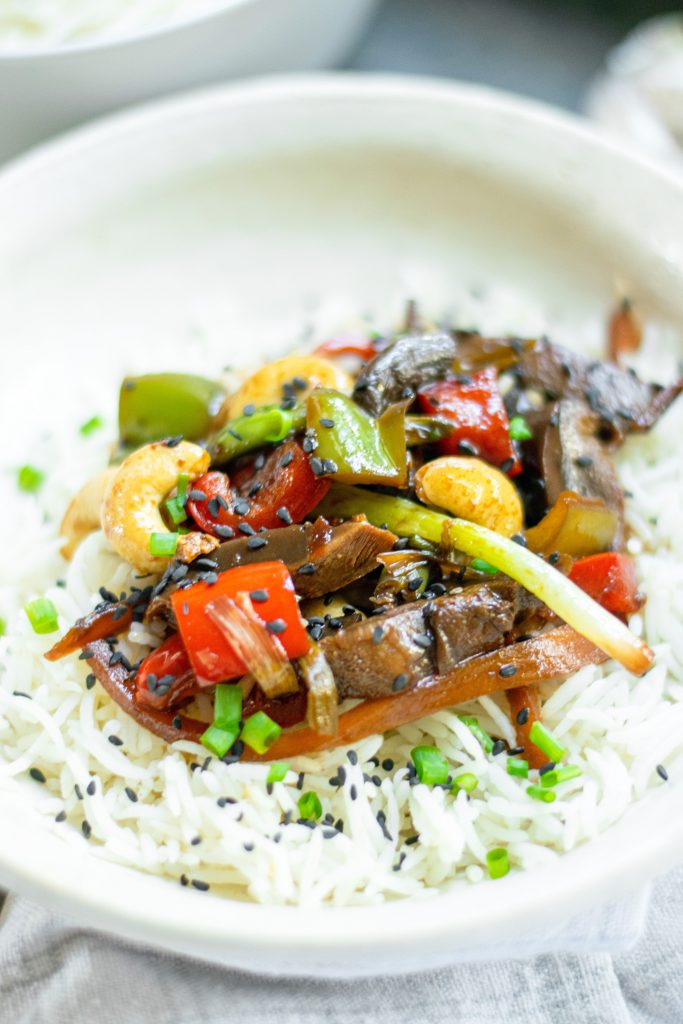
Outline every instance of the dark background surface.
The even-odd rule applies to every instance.
[[[457,0],[385,0],[348,67],[364,71],[389,71],[450,77],[505,89],[579,111],[589,83],[601,66],[606,53],[639,21],[657,14],[681,9],[681,4],[671,0],[655,3],[629,0]]]

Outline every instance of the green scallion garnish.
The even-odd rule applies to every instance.
[[[547,803],[554,802],[556,798],[554,790],[542,787],[538,785],[530,785],[526,791],[529,796],[533,798]]]
[[[432,786],[446,783],[449,777],[450,767],[448,762],[442,753],[434,746],[423,745],[414,747],[410,754],[420,782]]]
[[[19,468],[17,475],[17,482],[20,489],[28,493],[36,492],[43,482],[45,476],[44,472],[36,467],[27,464]]]
[[[102,427],[104,423],[103,419],[98,415],[94,415],[79,427],[79,432],[81,436],[86,437]]]
[[[239,734],[239,724],[221,725],[213,723],[206,730],[200,738],[201,743],[213,754],[218,757],[224,757],[233,745],[237,739]]]
[[[270,765],[266,781],[267,784],[272,784],[276,782],[280,782],[284,780],[290,768],[289,764],[286,762],[274,762]]]
[[[460,790],[462,790],[468,793],[472,792],[478,785],[478,779],[473,773],[465,772],[453,779],[451,786],[452,791],[456,793]]]
[[[566,765],[566,766],[544,772],[540,779],[541,786],[545,788],[550,788],[562,783],[578,777],[582,775],[581,769],[575,765]]]
[[[323,808],[319,798],[314,792],[308,792],[303,794],[298,801],[298,806],[301,817],[308,821],[314,821],[321,817]]]
[[[242,687],[236,684],[223,684],[216,684],[214,699],[214,722],[222,726],[233,725],[239,725],[242,713]]]
[[[175,525],[179,525],[187,519],[187,515],[184,506],[179,500],[178,498],[170,498],[165,501],[165,507],[171,520]]]
[[[481,558],[473,558],[470,564],[471,568],[479,572],[493,575],[498,573],[498,569],[487,561]]]
[[[479,724],[477,718],[473,716],[460,716],[460,720],[467,725],[472,733],[479,741],[483,749],[489,754],[493,749],[494,741]]]
[[[539,721],[535,720],[532,725],[529,733],[529,737],[532,743],[536,746],[547,756],[550,761],[559,762],[566,753],[566,750],[559,742],[550,730]]]
[[[6,632],[6,622],[4,618],[0,617],[0,637],[4,636]]]
[[[264,754],[268,749],[280,736],[282,728],[263,711],[258,711],[244,722],[241,737],[242,741],[258,754]]]
[[[186,503],[189,480],[188,474],[180,474],[178,478],[177,487],[177,501],[184,507]]]
[[[58,629],[58,618],[57,611],[52,601],[47,598],[39,597],[28,603],[25,607],[25,611],[35,633],[40,634],[46,634],[54,632]]]
[[[533,433],[523,416],[513,416],[509,423],[509,436],[514,440],[522,441],[532,439]]]
[[[149,550],[152,555],[159,557],[172,557],[176,552],[179,534],[175,532],[164,533],[160,532],[152,532],[150,536]]]
[[[502,848],[495,848],[487,852],[486,857],[490,879],[496,879],[501,878],[508,874],[510,869],[508,853],[506,849]]]
[[[523,778],[528,778],[529,772],[529,765],[528,761],[520,758],[510,757],[507,761],[507,772],[509,775]]]

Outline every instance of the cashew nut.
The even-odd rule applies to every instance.
[[[257,406],[280,402],[283,397],[283,386],[291,383],[296,378],[306,382],[306,387],[296,392],[298,398],[303,399],[316,387],[327,387],[349,394],[353,388],[353,379],[348,373],[330,361],[318,356],[310,355],[291,355],[265,365],[245,380],[239,389],[227,399],[227,412],[230,419],[240,416],[245,406],[251,404]]]
[[[415,485],[417,495],[423,502],[445,509],[453,515],[487,527],[504,536],[508,537],[520,531],[523,525],[523,513],[521,500],[514,485],[503,473],[477,458],[453,456],[438,458],[422,466],[416,474]]]
[[[103,504],[101,522],[105,534],[115,550],[141,573],[163,572],[168,560],[150,554],[150,537],[153,532],[168,532],[159,510],[160,503],[176,485],[180,474],[187,474],[191,483],[207,471],[211,458],[206,450],[197,445],[183,441],[171,448],[161,441],[149,444],[130,454],[119,467],[109,485]]]
[[[86,482],[71,500],[60,526],[60,535],[65,539],[60,551],[66,559],[71,559],[77,548],[87,535],[100,528],[101,508],[107,488],[117,469],[111,468]]]

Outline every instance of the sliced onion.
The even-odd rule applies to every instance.
[[[307,719],[309,727],[318,734],[326,736],[336,736],[339,728],[338,704],[339,698],[335,680],[332,671],[322,650],[316,643],[312,642],[309,651],[297,662],[308,690]]]
[[[234,599],[220,595],[206,605],[206,613],[219,629],[238,657],[244,662],[248,671],[259,684],[266,695],[272,697],[295,692],[298,688],[297,678],[283,645],[275,635],[269,632],[255,611],[248,592],[239,592]]]

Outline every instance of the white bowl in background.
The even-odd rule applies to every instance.
[[[0,161],[7,158],[48,137],[98,115],[151,98],[231,78],[272,73],[314,70],[337,66],[353,48],[379,1],[375,0],[216,0],[216,7],[196,17],[186,16],[136,34],[97,36],[66,46],[0,54]]]
[[[642,309],[660,319],[683,319],[683,189],[680,183],[563,114],[489,91],[422,80],[314,75],[223,87],[114,117],[41,149],[0,173],[0,336],[3,340],[2,434],[16,438],[81,404],[91,381],[114,401],[122,359],[134,371],[157,366],[198,335],[226,360],[252,361],[290,343],[314,310],[316,294],[331,299],[334,317],[379,306],[388,316],[408,294],[427,304],[453,282],[504,283],[542,297],[564,324],[604,315],[616,278],[631,282]],[[0,781],[0,883],[102,930],[241,968],[276,973],[351,976],[433,967],[472,957],[489,957],[529,933],[542,931],[551,950],[554,932],[568,917],[632,890],[679,860],[683,846],[682,783],[673,779],[636,804],[608,831],[549,865],[427,899],[339,909],[237,904],[105,861],[85,840],[37,813],[42,788],[30,782]],[[30,379],[30,397],[12,384]]]

